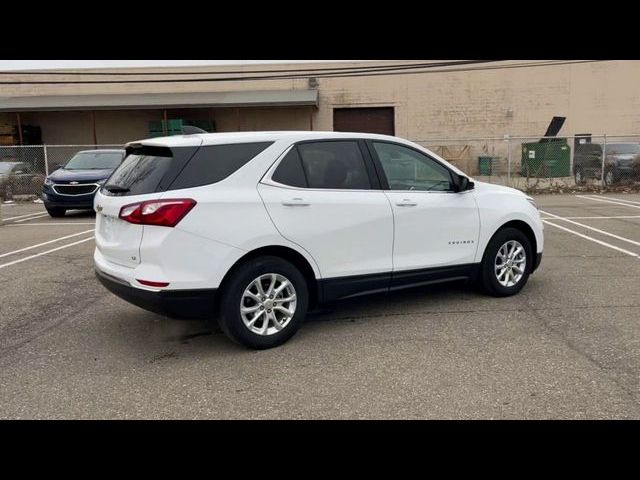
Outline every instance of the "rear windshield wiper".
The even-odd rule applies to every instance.
[[[126,187],[121,186],[112,184],[108,184],[104,186],[104,189],[112,193],[125,193],[130,191],[130,189]]]

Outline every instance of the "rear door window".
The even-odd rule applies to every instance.
[[[297,146],[302,162],[303,169],[310,188],[331,189],[372,189],[371,184],[360,147],[356,141],[322,141],[318,142],[301,143]]]

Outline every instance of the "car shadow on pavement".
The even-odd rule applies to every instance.
[[[365,295],[333,302],[317,308],[309,312],[301,330],[309,323],[326,323],[330,325],[333,321],[336,328],[346,320],[352,321],[356,319],[365,320],[369,317],[399,312],[430,310],[434,308],[441,310],[447,310],[459,307],[461,298],[477,300],[481,295],[469,284],[462,281],[411,288],[404,290],[375,295]],[[191,322],[191,327],[179,335],[173,337],[172,340],[182,343],[187,343],[199,337],[210,336],[216,337],[216,344],[219,340],[232,342],[226,338],[215,320],[211,322]]]
[[[457,281],[418,287],[374,295],[366,295],[350,298],[324,305],[310,312],[307,318],[307,322],[320,322],[349,319],[353,317],[364,318],[368,315],[375,314],[385,311],[403,311],[410,305],[417,309],[431,306],[447,304],[457,305],[461,295],[465,297],[481,297],[472,286],[464,281]]]
[[[228,354],[232,352],[250,351],[226,337],[218,326],[216,321],[188,320],[174,319],[132,308],[127,313],[119,315],[118,328],[113,330],[113,336],[122,337],[122,327],[123,323],[128,332],[122,344],[135,344],[134,351],[148,352],[154,357],[168,361],[200,354],[203,349],[213,353]],[[345,323],[358,319],[366,321],[368,317],[390,314],[421,312],[435,309],[447,311],[459,306],[461,299],[476,299],[481,296],[469,285],[464,282],[451,282],[442,284],[420,287],[385,294],[361,296],[334,302],[311,311],[301,329],[305,328],[305,323],[324,324],[323,328],[339,329],[344,328]]]

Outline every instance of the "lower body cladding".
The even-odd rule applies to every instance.
[[[134,287],[126,281],[110,275],[95,268],[96,275],[100,282],[111,292],[130,303],[149,311],[174,318],[191,319],[208,319],[214,316],[216,289],[188,290],[151,290]]]
[[[480,264],[466,264],[404,271],[331,278],[319,280],[318,297],[322,302],[326,302],[375,293],[385,293],[403,289],[459,280],[476,280],[480,271]],[[537,269],[541,262],[542,252],[536,254],[531,274]]]
[[[317,296],[319,304],[361,295],[376,293],[386,293],[401,289],[459,280],[475,280],[479,272],[479,264],[462,265],[397,272],[322,279],[317,282]],[[100,282],[111,292],[128,302],[151,312],[178,319],[213,319],[216,313],[216,296],[218,289],[170,290],[154,290],[135,287],[125,280],[113,276],[96,268],[96,275]],[[531,274],[539,267],[542,257],[541,251],[536,256],[531,269]]]

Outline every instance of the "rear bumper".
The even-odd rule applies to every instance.
[[[213,317],[216,289],[186,290],[168,290],[154,291],[134,287],[127,282],[106,273],[96,268],[95,272],[99,281],[111,292],[130,303],[149,311],[174,318],[193,319],[209,319]]]

